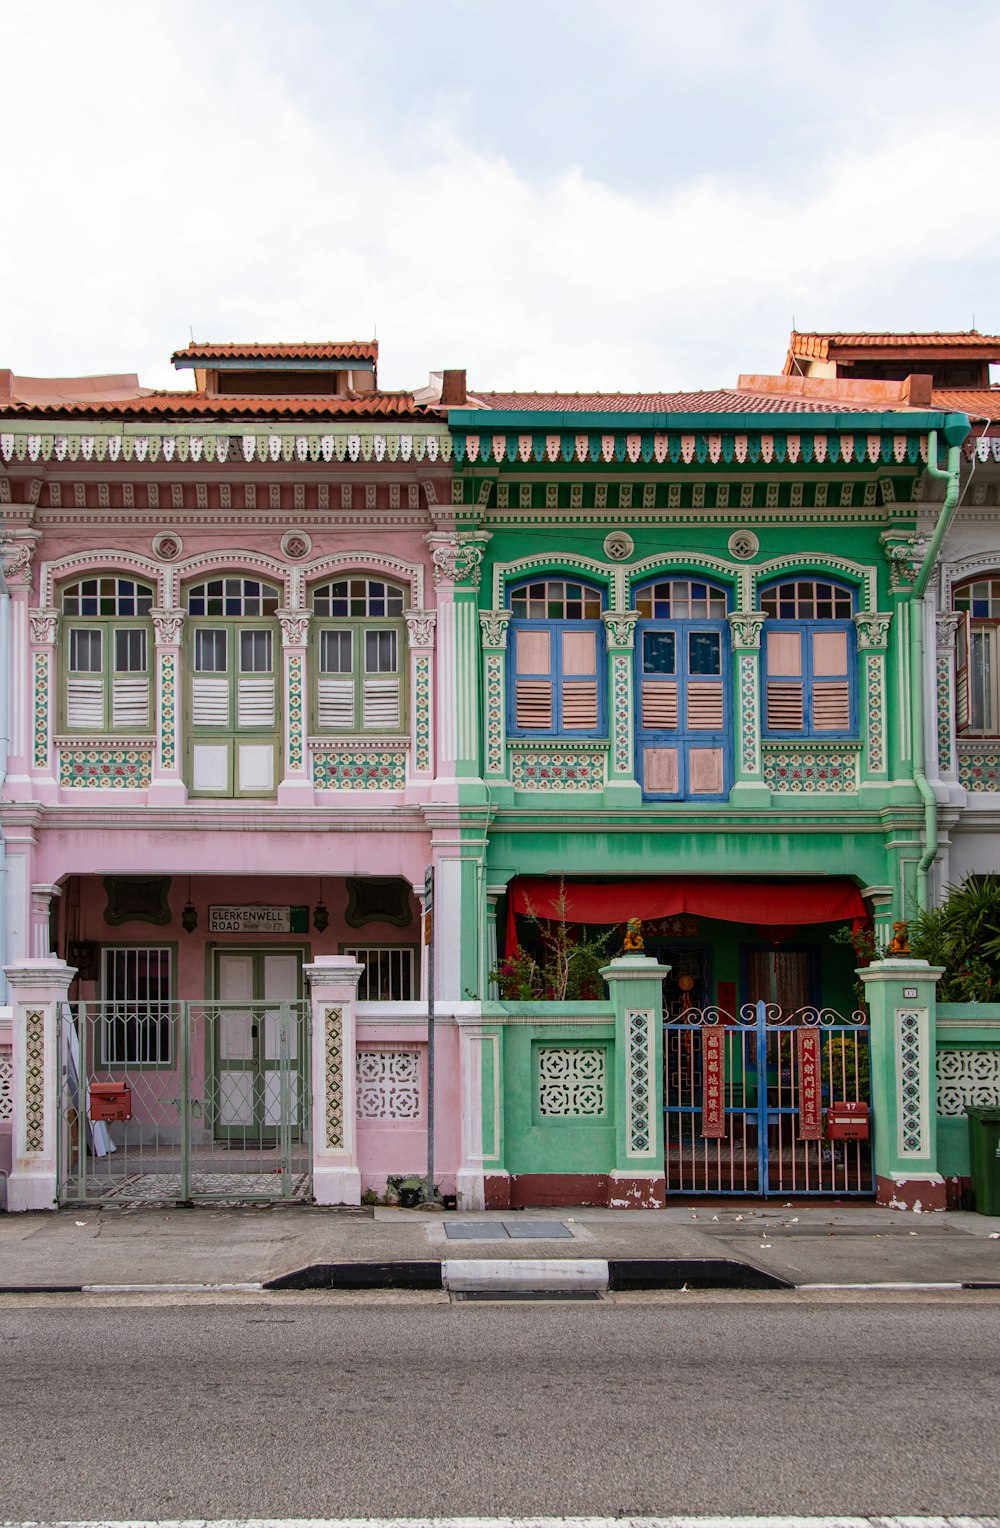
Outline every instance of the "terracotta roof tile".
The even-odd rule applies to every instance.
[[[934,389],[932,393],[933,407],[944,410],[964,413],[968,414],[973,421],[977,418],[981,419],[1000,420],[1000,388],[959,390],[949,389]]]
[[[11,404],[0,408],[0,415],[30,414],[57,417],[85,415],[105,417],[181,417],[194,416],[262,420],[272,417],[321,419],[343,417],[436,418],[435,411],[416,403],[411,393],[366,393],[348,397],[267,395],[211,396],[192,391],[154,393],[141,398],[55,402],[47,404]]]
[[[481,404],[484,410],[527,411],[653,413],[714,412],[725,413],[758,412],[843,412],[862,407],[837,401],[828,403],[803,398],[751,393],[727,389],[708,391],[668,393],[621,393],[489,392],[470,389],[470,405]]]
[[[378,355],[377,341],[324,341],[279,343],[259,342],[193,343],[172,353],[171,360],[176,363],[179,359],[190,360],[236,359],[241,360],[266,359],[310,360],[323,359],[355,359],[376,362]]]
[[[1000,336],[984,335],[975,330],[954,332],[882,332],[830,333],[792,331],[789,342],[789,363],[792,356],[828,361],[834,354],[859,356],[874,351],[897,351],[902,356],[913,354],[915,358],[947,358],[957,352],[960,356],[977,355],[982,359],[1000,359]]]

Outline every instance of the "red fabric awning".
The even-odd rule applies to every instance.
[[[515,916],[533,915],[539,919],[557,920],[563,915],[559,905],[561,889],[565,894],[565,918],[567,923],[614,925],[635,917],[645,921],[686,913],[723,921],[759,925],[800,925],[833,922],[868,921],[868,913],[858,887],[847,878],[780,882],[701,877],[663,877],[613,883],[563,882],[553,878],[516,879],[508,888],[507,951],[516,945]]]

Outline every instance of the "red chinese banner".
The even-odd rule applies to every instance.
[[[820,1033],[815,1029],[801,1028],[796,1031],[798,1094],[798,1139],[803,1141],[818,1140],[822,1139],[821,1040]]]
[[[705,1026],[701,1031],[702,1043],[702,1136],[709,1138],[724,1138],[726,1133],[724,1080],[725,1030]]]

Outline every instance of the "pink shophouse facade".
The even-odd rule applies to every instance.
[[[319,1202],[356,1202],[362,1192],[425,1171],[428,1105],[427,985],[422,898],[428,866],[438,874],[437,928],[445,927],[459,846],[454,730],[437,701],[455,673],[455,592],[468,568],[468,550],[452,522],[450,440],[435,399],[378,389],[376,345],[193,346],[173,359],[195,372],[196,390],[150,394],[129,377],[48,384],[9,376],[0,399],[0,478],[11,721],[1,813],[4,853],[3,963],[9,972],[8,1093],[22,1091],[0,1134],[9,1209],[49,1206],[56,1194],[105,1197],[176,1166],[175,1198],[219,1197],[238,1173],[251,1196],[314,1194]],[[435,1042],[436,1179],[442,1191],[475,1200],[475,1164],[462,1161],[462,1002],[439,961]],[[110,1125],[94,1119],[99,1085],[111,1085]]]

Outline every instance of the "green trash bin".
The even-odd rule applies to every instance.
[[[976,1212],[1000,1217],[1000,1108],[965,1107],[968,1115],[971,1169]]]

